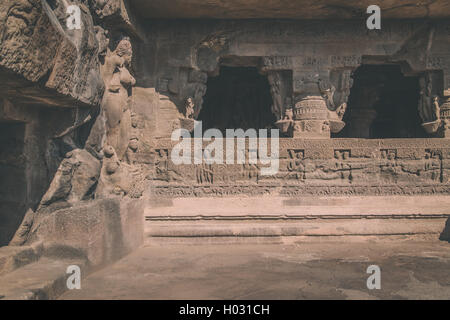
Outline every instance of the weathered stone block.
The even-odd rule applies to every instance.
[[[17,100],[38,104],[53,105],[72,107],[76,104],[87,105],[99,105],[102,96],[104,86],[100,74],[100,68],[97,55],[98,45],[95,36],[92,18],[87,8],[80,3],[82,26],[82,30],[68,30],[65,23],[66,6],[63,1],[56,1],[53,7],[49,6],[46,1],[33,0],[27,1],[23,0],[15,1],[10,0],[0,3],[0,36],[3,40],[0,44],[0,78],[8,78],[7,87]],[[55,94],[49,94],[48,90],[39,89],[39,83],[44,83],[46,89],[51,89]],[[19,88],[24,85],[28,87],[26,96]]]
[[[98,200],[87,202],[81,202],[73,207],[55,211],[46,216],[34,227],[30,241],[40,239],[46,247],[66,247],[76,249],[86,257],[92,265],[100,265],[114,261],[141,245],[143,241],[143,208],[140,202],[129,200],[121,200],[117,198]]]

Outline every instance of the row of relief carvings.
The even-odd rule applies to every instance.
[[[438,149],[425,149],[422,159],[398,159],[396,149],[381,149],[374,152],[371,157],[353,157],[350,149],[335,149],[333,159],[323,160],[306,159],[304,150],[298,149],[288,149],[289,158],[280,159],[280,169],[277,174],[270,176],[260,176],[260,164],[252,164],[247,161],[243,164],[226,165],[222,164],[176,165],[171,162],[168,149],[157,149],[156,154],[154,179],[160,182],[183,185],[187,183],[208,184],[208,185],[233,183],[248,184],[271,182],[282,185],[295,183],[320,184],[368,184],[372,183],[381,184],[399,184],[417,183],[422,184],[447,183],[450,172],[450,161],[442,158],[442,151]]]
[[[354,185],[343,185],[339,186],[335,185],[330,186],[324,185],[318,185],[314,186],[308,185],[286,185],[282,186],[274,185],[240,185],[210,186],[195,185],[171,186],[163,185],[153,187],[153,194],[162,197],[192,197],[243,196],[280,195],[286,197],[313,196],[356,196],[379,195],[423,195],[446,194],[450,192],[450,185],[419,185],[421,186],[410,185],[406,186],[402,185],[378,185],[377,184],[360,186]]]

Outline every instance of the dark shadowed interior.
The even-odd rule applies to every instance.
[[[258,129],[271,128],[276,121],[275,117],[271,111],[272,100],[268,81],[266,77],[259,74],[256,68],[248,67],[221,67],[220,74],[216,77],[208,77],[207,89],[202,110],[199,115],[198,120],[203,121],[203,129],[216,128],[225,133],[225,129],[235,129],[240,128],[246,130],[250,128]]]
[[[24,136],[25,124],[17,122],[0,122],[0,246],[8,244],[22,220],[26,209],[27,188],[26,175],[26,167],[23,153],[24,143]]]
[[[406,77],[402,73],[399,65],[363,65],[354,72],[353,77],[354,83],[349,95],[348,108],[343,120],[347,123],[346,128],[335,137],[360,138],[418,138],[427,137],[427,134],[421,126],[421,120],[418,113],[419,93],[419,77]]]

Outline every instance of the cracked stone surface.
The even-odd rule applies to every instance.
[[[450,243],[436,240],[434,236],[412,237],[340,237],[288,238],[280,241],[236,242],[230,240],[224,243],[206,239],[186,241],[165,240],[143,247],[111,266],[92,274],[83,280],[81,290],[67,291],[60,299],[336,299],[450,299]],[[377,264],[381,269],[381,290],[367,290],[366,281],[369,276],[366,272],[368,265]]]

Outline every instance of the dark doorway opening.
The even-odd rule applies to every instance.
[[[363,65],[356,70],[352,76],[354,81],[348,101],[348,108],[343,120],[347,125],[337,137],[360,138],[420,138],[428,136],[422,127],[418,109],[420,91],[419,82],[419,77],[409,76],[404,76],[399,65]]]
[[[269,83],[266,77],[259,74],[257,68],[251,67],[221,67],[219,75],[215,77],[209,77],[207,83],[207,90],[205,95],[202,109],[197,119],[203,122],[203,129],[217,128],[225,134],[225,129],[257,129],[273,128],[276,118],[271,110],[272,100]]]
[[[24,154],[24,144],[25,124],[14,122],[0,122],[0,216],[0,246],[7,245],[14,235],[17,229],[21,223],[26,211],[27,197],[26,164]]]

